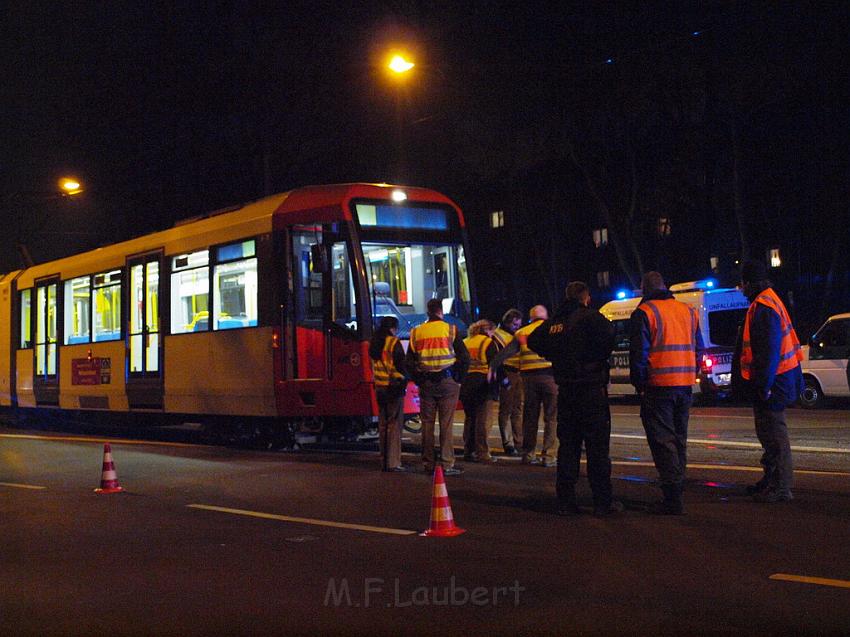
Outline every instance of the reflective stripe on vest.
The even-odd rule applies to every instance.
[[[388,387],[391,381],[403,379],[403,375],[396,369],[393,358],[393,354],[395,347],[399,342],[399,338],[392,336],[386,337],[384,347],[381,353],[381,359],[377,361],[372,360],[373,366],[373,374],[376,387]]]
[[[500,349],[503,349],[514,340],[514,335],[507,331],[501,328],[497,328],[494,332],[493,338],[499,345]],[[515,369],[519,369],[520,361],[520,355],[518,353],[504,361],[503,365]]]
[[[648,385],[653,386],[692,386],[696,381],[697,371],[695,354],[698,325],[697,312],[691,307],[674,299],[648,301],[639,305],[648,318],[651,342],[648,360]]]
[[[486,374],[488,371],[488,364],[486,356],[486,352],[493,340],[489,337],[483,334],[479,334],[474,336],[468,337],[463,341],[469,352],[471,360],[468,370],[469,373],[481,373]]]
[[[441,320],[435,320],[421,324],[411,330],[410,345],[419,356],[419,371],[430,372],[437,372],[450,368],[456,361],[453,345],[456,335],[456,327]]]
[[[767,288],[759,294],[749,307],[745,319],[740,364],[742,377],[748,381],[751,377],[751,371],[753,356],[750,340],[750,330],[751,322],[758,304],[764,305],[778,314],[780,319],[782,334],[780,346],[780,358],[776,374],[782,374],[792,370],[803,360],[803,355],[798,338],[792,324],[786,308],[781,300],[771,288]]]
[[[519,355],[519,368],[521,372],[542,369],[551,368],[552,364],[522,343]],[[516,331],[516,335],[523,334],[527,336],[534,332],[544,321],[539,319],[521,328]]]

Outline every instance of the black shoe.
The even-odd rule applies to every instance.
[[[475,454],[469,453],[464,453],[463,458],[464,461],[472,462],[476,462],[476,458]]]
[[[604,517],[621,514],[626,510],[622,502],[613,499],[608,505],[600,505],[594,506],[593,516],[598,517]]]
[[[764,477],[752,485],[748,485],[745,489],[746,494],[752,496],[761,493],[769,488],[769,482],[766,477]]]
[[[577,503],[571,502],[567,502],[563,503],[559,503],[556,512],[557,515],[564,517],[571,517],[578,516],[581,512],[580,508],[578,507]]]
[[[450,468],[444,469],[444,475],[449,476],[455,476],[463,474],[463,469],[459,467],[452,467]]]
[[[684,515],[684,509],[681,501],[674,501],[662,500],[657,502],[650,504],[647,509],[648,512],[655,515]]]
[[[513,446],[507,446],[504,450],[504,455],[512,457],[516,457],[520,455],[520,452]]]
[[[393,467],[383,470],[387,472],[400,473],[404,473],[408,472],[408,468],[402,465],[401,466]]]
[[[793,493],[788,489],[782,489],[771,487],[753,495],[753,501],[761,503],[772,503],[787,502],[793,500]]]

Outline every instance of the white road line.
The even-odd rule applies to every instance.
[[[741,472],[763,473],[763,467],[731,465],[725,465],[690,463],[686,464],[688,469],[699,469]],[[793,473],[825,477],[850,477],[850,473],[842,472],[795,469]],[[654,462],[642,461],[612,461],[612,465],[628,466],[651,467],[655,467]],[[587,462],[582,459],[582,463]]]
[[[696,413],[691,411],[689,416],[693,419],[703,418],[716,419],[735,419],[752,421],[754,416],[724,415],[715,415]],[[614,416],[636,418],[640,418],[639,413],[623,412],[612,412],[611,415]]]
[[[43,490],[47,489],[47,487],[35,485],[31,485],[15,483],[0,482],[0,486],[3,486],[15,488],[35,490]]]
[[[103,438],[92,438],[77,436],[48,436],[29,434],[0,434],[0,438],[54,441],[97,443],[98,444],[109,443],[119,445],[145,445],[175,447],[193,447],[204,446],[195,444],[171,442],[123,439]]]
[[[727,441],[711,439],[694,439],[688,438],[688,444],[703,444],[727,447],[753,448],[762,449],[761,443],[752,442],[732,441]],[[791,446],[791,450],[797,452],[831,453],[844,454],[850,454],[850,449],[844,448],[817,447],[803,446]],[[615,434],[611,433],[611,438],[617,438],[641,440],[646,440],[645,436],[632,434]]]
[[[199,509],[280,521],[321,526],[364,531],[396,535],[416,535],[417,531],[388,528],[353,524],[306,518],[295,517],[238,509],[199,504],[188,504],[188,508]]]

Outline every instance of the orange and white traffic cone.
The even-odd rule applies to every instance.
[[[105,443],[102,468],[102,475],[100,487],[93,490],[97,493],[115,493],[123,491],[118,481],[117,476],[112,458],[110,443]]]
[[[465,529],[460,528],[455,525],[447,491],[442,466],[438,464],[435,469],[433,484],[432,506],[429,529],[421,533],[420,536],[437,537],[452,537],[464,533]]]

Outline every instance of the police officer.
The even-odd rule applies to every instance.
[[[498,422],[504,453],[508,456],[518,456],[522,443],[522,427],[523,393],[521,377],[519,371],[519,357],[518,352],[515,356],[508,358],[497,372],[497,380],[499,388],[498,401]],[[504,349],[514,338],[514,334],[522,323],[522,315],[519,310],[512,308],[505,312],[499,325],[493,333],[493,338],[499,350]]]
[[[590,290],[584,282],[574,281],[566,287],[566,302],[556,313],[552,320],[544,322],[540,327],[528,336],[527,344],[530,349],[552,362],[555,380],[558,386],[558,422],[557,431],[559,442],[556,488],[559,515],[571,516],[579,513],[575,487],[579,476],[579,469],[583,442],[586,448],[588,477],[593,495],[594,515],[601,517],[624,510],[621,502],[612,500],[611,465],[609,454],[611,422],[607,391],[609,379],[609,358],[614,345],[614,331],[612,323],[596,310],[590,307]]]
[[[494,357],[490,365],[490,377],[494,376],[499,367],[513,356],[519,353],[519,367],[522,380],[524,396],[523,423],[522,459],[523,464],[539,464],[545,467],[557,467],[557,440],[556,436],[558,388],[553,376],[552,364],[527,347],[527,338],[548,319],[548,311],[544,305],[536,305],[529,312],[531,322],[516,331],[514,340]],[[535,457],[538,423],[542,406],[544,414],[544,433],[542,450],[539,458]]]
[[[699,357],[704,349],[696,312],[693,308],[675,299],[666,287],[660,272],[646,272],[642,282],[643,299],[632,314],[629,322],[630,344],[630,379],[641,399],[641,417],[655,465],[658,471],[663,500],[648,508],[653,513],[679,515],[684,513],[682,497],[686,467],[686,452],[689,411],[692,401],[692,386],[696,379]]]
[[[372,361],[374,379],[379,410],[379,438],[382,461],[382,471],[401,472],[405,471],[401,462],[401,437],[404,414],[404,400],[407,382],[404,350],[397,336],[399,321],[395,316],[384,316],[370,343],[369,354]]]
[[[742,288],[750,303],[743,326],[739,363],[741,376],[749,385],[749,393],[752,399],[756,432],[764,451],[761,461],[765,473],[758,482],[747,489],[756,501],[772,503],[792,500],[793,467],[790,444],[784,412],[786,406],[794,402],[802,390],[803,382],[800,364],[803,358],[799,341],[786,308],[771,286],[766,266],[758,261],[748,261],[742,268]]]
[[[419,388],[420,414],[422,425],[422,458],[425,471],[430,473],[434,467],[434,425],[439,414],[441,454],[441,460],[445,475],[457,475],[463,472],[454,466],[453,423],[460,387],[459,382],[465,374],[469,364],[469,354],[455,326],[443,320],[442,300],[430,299],[427,304],[427,321],[411,329],[408,351],[408,368],[415,370],[415,380]]]

